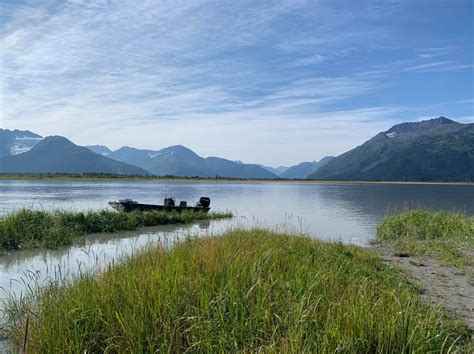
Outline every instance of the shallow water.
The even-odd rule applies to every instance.
[[[256,226],[306,234],[312,237],[365,245],[374,237],[376,226],[385,216],[411,208],[420,207],[436,210],[459,211],[474,215],[474,185],[371,184],[275,182],[194,182],[63,180],[0,180],[0,215],[22,208],[83,210],[108,208],[107,201],[130,198],[146,203],[161,203],[164,196],[169,195],[193,203],[203,196],[210,196],[212,210],[232,210],[237,217],[228,221],[201,222],[188,226],[170,226],[150,228],[124,233],[91,235],[81,244],[57,250],[41,250],[17,251],[0,257],[0,300],[11,294],[20,295],[29,286],[40,286],[59,277],[70,278],[81,272],[95,271],[144,247],[158,242],[171,245],[177,238],[218,234],[232,227],[251,227]]]

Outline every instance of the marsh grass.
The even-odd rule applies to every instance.
[[[474,218],[463,214],[457,213],[438,212],[422,210],[414,210],[398,215],[386,218],[378,227],[376,241],[391,243],[398,251],[407,253],[413,255],[425,255],[458,267],[467,266],[474,266]]]
[[[460,349],[467,344],[469,334],[465,328],[446,318],[441,309],[429,307],[419,302],[417,289],[407,283],[403,275],[383,265],[375,253],[356,246],[320,242],[303,237],[292,237],[255,229],[230,231],[223,236],[184,240],[170,249],[157,247],[145,250],[95,276],[82,275],[69,284],[54,284],[36,290],[26,298],[10,301],[7,307],[11,333],[18,346],[24,346],[31,352],[45,353],[112,352],[236,352],[327,352],[370,353],[448,352]]]
[[[86,234],[132,230],[145,226],[153,226],[169,224],[186,224],[196,220],[210,220],[231,217],[231,213],[212,212],[207,214],[198,212],[176,212],[154,211],[124,213],[105,210],[80,212],[61,210],[51,211],[23,209],[0,218],[0,249],[10,250],[41,247],[54,248],[71,244],[76,239]]]

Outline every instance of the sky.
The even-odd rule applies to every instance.
[[[104,144],[113,149],[126,145],[141,148],[156,149],[179,144],[187,146],[203,156],[218,156],[230,159],[276,166],[316,160],[328,155],[339,155],[398,123],[444,116],[465,123],[474,122],[474,0],[284,0],[278,1],[248,0],[0,0],[0,127],[33,131],[43,136],[63,134],[78,145]]]

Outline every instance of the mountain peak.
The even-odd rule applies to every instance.
[[[433,121],[440,121],[446,123],[456,123],[456,122],[450,119],[443,116],[439,116],[441,117],[430,119]]]
[[[461,124],[454,121],[443,116],[439,116],[441,117],[425,120],[421,121],[420,124],[425,125],[435,126],[449,124]]]
[[[22,138],[43,138],[39,135],[31,132],[32,131],[26,130],[24,131],[16,129],[14,130],[4,129],[0,128],[0,133],[9,134],[11,134],[17,137]]]
[[[124,152],[135,151],[139,151],[139,149],[128,146],[123,146],[113,152]]]
[[[163,152],[163,150],[178,151],[188,152],[192,152],[192,150],[182,145],[175,145],[171,146],[161,149]]]
[[[422,135],[429,134],[437,134],[446,132],[446,129],[451,130],[455,130],[463,126],[462,124],[449,119],[443,116],[439,116],[441,117],[421,121],[419,122],[409,122],[405,123],[397,124],[393,126],[388,130],[379,134],[387,138],[402,137],[411,138]]]
[[[195,152],[188,148],[182,145],[173,145],[175,146],[170,146],[162,149],[157,152],[160,154],[169,154],[182,156],[191,157],[199,157]]]
[[[49,136],[37,143],[35,147],[37,148],[48,145],[74,145],[71,141],[66,138],[62,136]]]

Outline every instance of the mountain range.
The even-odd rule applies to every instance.
[[[363,144],[335,158],[317,171],[309,176],[310,179],[327,180],[364,180],[387,181],[474,181],[474,124],[462,124],[443,117],[419,122],[397,124],[388,130],[378,134]]]
[[[303,162],[297,165],[291,167],[284,171],[280,176],[281,178],[290,179],[306,179],[310,175],[314,173],[334,158],[333,156],[327,156],[317,162],[316,161],[310,162]]]
[[[96,145],[84,147],[78,146],[64,137],[54,136],[43,138],[37,134],[26,131],[0,129],[0,173],[98,173],[132,175],[144,175],[196,177],[216,177],[274,179],[281,178],[292,179],[400,181],[474,181],[474,124],[462,124],[443,117],[417,122],[397,124],[386,131],[379,133],[361,145],[337,157],[328,156],[319,161],[305,162],[289,167],[281,166],[277,168],[228,160],[217,157],[202,157],[191,150],[181,145],[172,146],[159,150],[138,149],[126,146],[114,151],[103,145]]]
[[[155,175],[162,176],[188,176],[211,177],[253,178],[264,179],[276,179],[278,176],[257,165],[241,163],[216,157],[209,157],[205,158],[201,157],[191,150],[181,145],[176,145],[156,151],[152,150],[143,150],[130,147],[123,147],[106,155],[118,161],[136,165],[146,170]]]
[[[98,145],[83,147],[76,145],[64,137],[52,136],[43,139],[40,135],[25,131],[0,129],[0,173],[68,173],[72,174],[91,173],[97,173],[127,175],[147,175],[189,177],[215,177],[277,179],[277,175],[257,165],[231,161],[217,157],[203,158],[184,146],[179,145],[166,148],[157,151],[136,149],[131,147],[123,147],[114,151],[102,145]]]
[[[0,173],[7,173],[97,173],[131,175],[148,175],[149,173],[141,168],[123,163],[95,153],[84,147],[77,146],[67,139],[59,136],[50,136],[39,141],[29,150],[23,153],[0,158]]]

